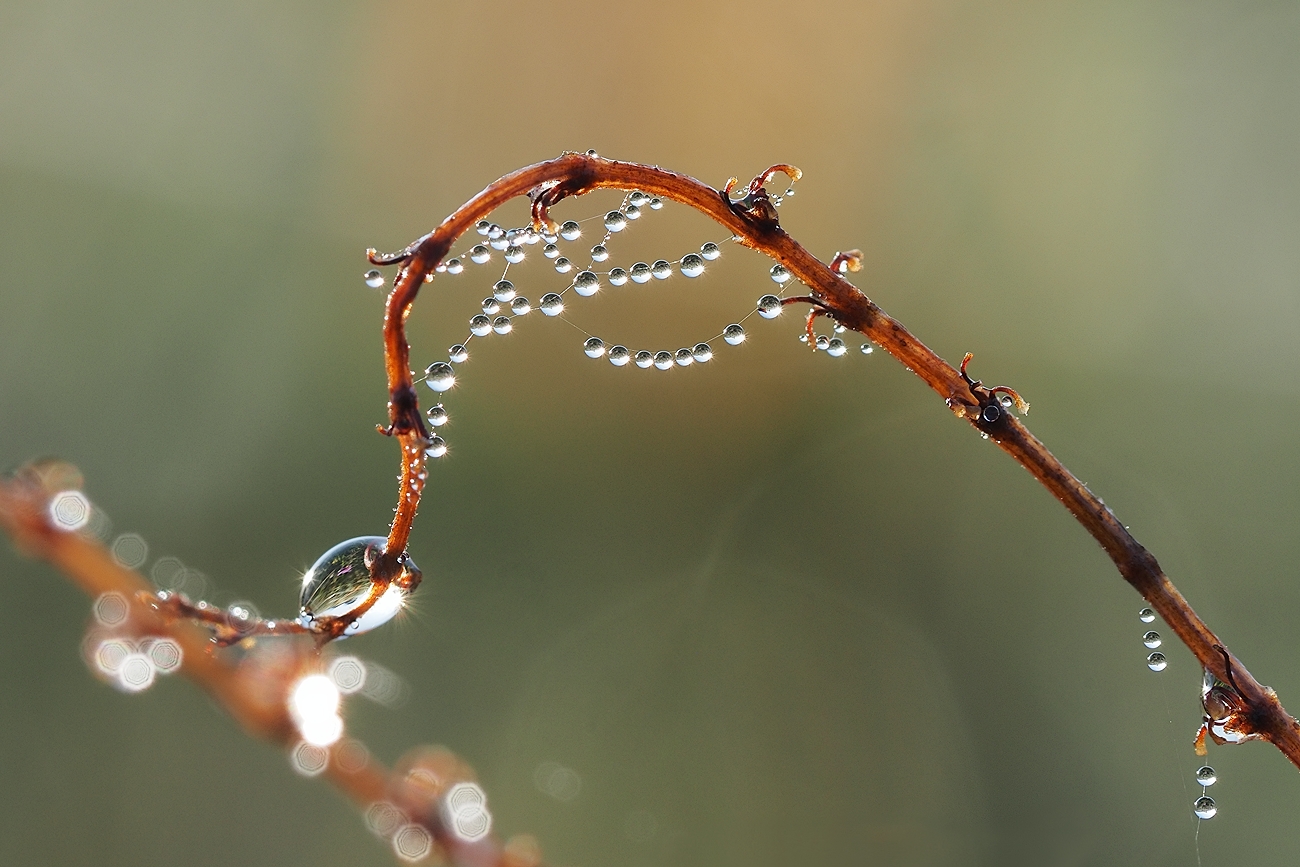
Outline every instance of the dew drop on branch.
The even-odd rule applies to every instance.
[[[630,271],[630,277],[632,281],[639,284],[643,284],[649,282],[652,278],[651,269],[650,265],[644,262],[637,262],[632,267]]]
[[[573,268],[572,264],[568,258],[561,256],[554,261],[554,267],[557,272],[562,274],[567,273]]]
[[[483,264],[489,261],[491,257],[490,249],[481,244],[472,247],[469,254],[470,260],[476,264]]]
[[[604,226],[610,232],[620,232],[627,226],[627,217],[620,211],[612,211],[607,213],[604,219]]]
[[[454,275],[462,273],[465,267],[459,258],[451,258],[446,264],[447,273]]]
[[[511,301],[516,295],[516,291],[512,282],[503,278],[495,284],[493,288],[493,298],[499,302],[505,303]]]
[[[697,343],[691,351],[694,361],[698,363],[705,363],[711,360],[713,356],[712,349],[708,343]]]
[[[1217,775],[1214,769],[1208,766],[1203,766],[1196,771],[1196,781],[1203,787],[1213,786],[1217,781]]]
[[[605,347],[603,342],[600,338],[592,336],[588,338],[584,343],[584,351],[587,356],[591,358],[598,358],[605,354]]]
[[[1193,807],[1193,811],[1196,817],[1203,820],[1212,819],[1217,813],[1217,806],[1213,798],[1207,796],[1203,796],[1195,800]]]
[[[560,228],[559,234],[561,238],[570,241],[578,239],[581,235],[581,226],[575,221],[570,220],[564,222]]]
[[[689,366],[694,362],[694,356],[691,349],[687,348],[681,348],[675,352],[674,359],[677,365],[684,367]]]
[[[607,356],[609,360],[614,366],[621,367],[626,365],[630,359],[630,352],[625,346],[619,345],[615,345],[608,350]]]
[[[547,293],[541,298],[540,308],[543,314],[549,317],[556,316],[563,312],[564,306],[562,297],[555,293]]]
[[[634,360],[636,366],[643,369],[648,368],[654,364],[654,357],[652,353],[647,350],[641,350],[636,353]]]
[[[1138,616],[1139,620],[1144,623],[1149,623],[1154,621],[1156,616],[1154,611],[1150,608],[1143,608],[1139,611]]]
[[[662,370],[667,370],[673,367],[673,354],[665,350],[660,350],[655,353],[653,357],[653,363],[656,368]]]
[[[491,332],[492,328],[492,324],[491,319],[486,315],[480,314],[470,318],[469,329],[474,336],[485,336]]]
[[[428,409],[426,414],[429,424],[434,427],[439,427],[447,423],[449,419],[449,415],[443,404],[438,403]]]
[[[528,314],[532,309],[530,301],[526,297],[518,296],[511,302],[511,312],[517,316],[522,316]]]
[[[626,271],[620,267],[616,267],[609,272],[608,279],[612,286],[620,286],[625,285],[628,281],[629,277]]]
[[[1157,651],[1150,654],[1147,658],[1147,665],[1149,669],[1156,672],[1163,671],[1167,666],[1167,659],[1163,653]]]
[[[447,453],[448,447],[446,442],[441,436],[435,435],[431,438],[426,449],[426,455],[431,458],[439,458],[443,456]]]
[[[783,285],[791,279],[791,275],[785,267],[779,263],[772,266],[769,273],[772,280],[777,283]]]
[[[429,388],[437,392],[444,392],[452,388],[455,384],[455,372],[449,363],[440,361],[432,364],[425,371],[425,381]]]
[[[492,322],[492,328],[495,333],[503,335],[511,332],[513,327],[511,317],[503,316],[498,316]]]
[[[780,315],[782,311],[782,304],[780,299],[774,295],[769,294],[761,297],[758,302],[757,308],[759,313],[763,318],[772,319]]]
[[[599,280],[597,276],[594,272],[585,269],[574,278],[573,287],[578,294],[587,297],[595,295],[599,288]]]
[[[1152,649],[1160,647],[1162,643],[1162,639],[1158,632],[1154,631],[1149,631],[1144,634],[1142,641],[1147,648]]]
[[[547,244],[543,250],[543,256],[549,259],[554,259],[560,255],[559,247],[554,244]]]
[[[700,254],[692,253],[683,257],[680,264],[681,273],[686,277],[693,278],[700,276],[705,271],[704,260]]]
[[[468,352],[466,347],[462,344],[456,344],[449,348],[449,360],[454,363],[461,364],[468,360]]]
[[[721,251],[718,245],[713,242],[707,242],[701,246],[700,255],[705,259],[710,261],[718,259],[721,255]]]
[[[366,272],[364,276],[364,281],[369,288],[379,288],[383,286],[385,282],[384,275],[380,271],[372,269]]]
[[[746,334],[743,327],[739,323],[734,323],[729,325],[724,329],[723,336],[724,341],[730,345],[739,345],[746,340]]]
[[[605,245],[601,244],[597,244],[591,250],[591,257],[594,262],[605,262],[609,257],[609,252]]]

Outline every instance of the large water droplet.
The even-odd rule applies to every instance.
[[[599,358],[605,353],[605,347],[603,342],[600,338],[592,336],[588,338],[584,343],[584,351],[587,356],[593,358]]]
[[[634,361],[637,367],[644,369],[650,367],[654,362],[654,357],[652,353],[646,350],[640,350],[635,355]]]
[[[791,275],[785,267],[779,263],[772,266],[770,273],[771,279],[778,284],[783,284],[787,282],[791,279]]]
[[[486,234],[491,239],[498,239],[504,237],[505,231],[499,224],[491,223]]]
[[[630,194],[628,198],[629,203],[638,207],[648,203],[650,197],[642,191],[638,190],[634,190]]]
[[[591,251],[591,257],[593,262],[605,262],[609,257],[609,252],[605,245],[599,244],[593,247]]]
[[[820,351],[827,351],[829,348],[829,344],[830,338],[825,335],[817,335],[815,342],[815,348]]]
[[[865,355],[869,355],[874,353],[874,348],[872,344],[868,343],[863,343],[860,348],[861,353]]]
[[[710,261],[718,259],[721,255],[721,251],[718,245],[713,242],[707,242],[701,246],[700,254],[705,259]]]
[[[462,273],[465,267],[459,258],[451,258],[446,264],[447,273],[454,275]]]
[[[705,267],[703,258],[700,254],[692,253],[683,257],[680,263],[680,268],[683,275],[692,278],[700,276],[704,271]]]
[[[1142,608],[1139,612],[1138,616],[1140,621],[1144,623],[1149,623],[1154,621],[1156,617],[1155,612],[1150,608]]]
[[[516,264],[521,262],[525,259],[525,254],[522,248],[518,246],[512,245],[507,247],[504,253],[504,257],[509,263]]]
[[[426,449],[426,455],[431,458],[439,458],[445,455],[448,449],[447,444],[441,436],[435,435],[431,439]]]
[[[559,234],[561,238],[570,241],[578,239],[581,235],[581,226],[575,221],[570,220],[564,222],[560,228]]]
[[[563,256],[558,258],[554,262],[554,267],[557,272],[562,274],[567,273],[573,268],[572,264],[568,258]]]
[[[658,369],[663,370],[667,370],[673,367],[673,354],[665,350],[660,350],[655,353],[653,357],[654,366]]]
[[[371,288],[379,288],[383,286],[385,282],[384,275],[379,270],[372,270],[366,272],[364,276],[364,282]]]
[[[1197,783],[1204,787],[1213,786],[1217,781],[1217,775],[1214,769],[1208,766],[1203,766],[1196,771],[1196,779]]]
[[[615,366],[621,367],[628,363],[631,355],[629,350],[625,346],[619,345],[615,345],[608,350],[608,360]]]
[[[594,272],[588,270],[584,270],[575,277],[573,285],[575,292],[585,297],[589,297],[595,294],[599,288],[599,280],[597,276]]]
[[[640,207],[634,204],[630,204],[623,209],[623,212],[628,220],[637,220],[641,215],[641,211]]]
[[[486,246],[479,244],[471,248],[469,255],[471,261],[477,264],[483,264],[490,260],[491,255],[490,251]]]
[[[495,284],[493,288],[493,297],[498,301],[503,303],[511,301],[516,295],[516,291],[512,282],[503,278]]]
[[[626,226],[627,220],[624,214],[620,211],[612,211],[607,213],[604,219],[604,226],[610,232],[621,232]]]
[[[437,392],[444,392],[455,386],[455,372],[449,363],[439,361],[430,365],[425,372],[425,381],[429,388]]]
[[[480,314],[471,318],[469,325],[471,333],[476,336],[485,336],[491,332],[492,328],[492,323],[488,316]]]
[[[782,307],[781,300],[775,295],[768,294],[761,297],[758,302],[757,309],[761,316],[768,319],[774,318],[780,315],[782,311]]]
[[[556,316],[563,312],[564,306],[561,296],[555,293],[546,293],[542,298],[540,304],[541,311],[547,316]]]
[[[512,329],[512,320],[506,316],[497,316],[492,323],[492,329],[498,334],[503,335],[509,333]]]
[[[503,251],[511,246],[509,240],[503,236],[489,239],[489,246],[494,249]]]
[[[527,298],[522,296],[517,296],[511,303],[511,310],[514,315],[519,316],[528,314],[531,310],[531,304]]]
[[[650,265],[644,262],[636,262],[630,270],[630,277],[635,283],[642,284],[649,282],[652,278]]]
[[[345,541],[325,552],[313,565],[303,578],[300,596],[301,613],[300,622],[307,626],[320,619],[347,616],[369,597],[373,585],[372,570],[385,549],[386,539],[375,535]],[[370,630],[388,621],[403,607],[406,596],[395,581],[390,584],[381,597],[352,624],[348,631],[349,635]]]
[[[488,220],[481,220],[476,223],[475,228],[478,234],[486,236],[490,228],[491,224]]]
[[[684,367],[691,365],[694,361],[694,357],[691,349],[687,348],[681,348],[674,354],[674,359],[677,365]]]
[[[730,324],[724,330],[723,335],[724,341],[731,345],[738,345],[744,342],[747,337],[743,328],[740,324]]]
[[[467,348],[462,344],[456,344],[451,347],[449,351],[449,360],[454,363],[460,364],[465,362],[468,358]]]
[[[438,427],[446,424],[449,419],[449,415],[443,404],[438,403],[428,409],[426,413],[427,418],[431,426]]]
[[[671,265],[668,261],[660,259],[655,261],[651,269],[652,274],[656,279],[665,280],[672,276],[673,271]]]
[[[484,313],[490,315],[495,315],[500,312],[501,307],[499,302],[493,297],[488,297],[483,300],[481,306]]]
[[[649,207],[653,210],[658,210],[662,208],[664,203],[661,199],[656,197],[650,199],[649,203]]]
[[[629,278],[627,273],[623,268],[616,267],[609,272],[608,279],[612,286],[621,286],[626,284]]]
[[[712,350],[708,343],[697,343],[692,350],[692,355],[695,362],[700,363],[704,363],[710,361],[713,356]]]
[[[830,339],[826,350],[829,355],[833,357],[841,357],[847,352],[847,348],[842,339],[837,337]]]
[[[1217,813],[1217,806],[1212,798],[1207,796],[1203,796],[1195,800],[1193,807],[1193,812],[1197,818],[1205,820],[1213,818]]]
[[[1147,665],[1150,670],[1158,672],[1164,670],[1167,666],[1167,659],[1163,653],[1157,651],[1150,654],[1147,658]]]
[[[560,254],[559,247],[552,243],[553,244],[548,244],[544,247],[543,252],[544,257],[551,259],[557,258]]]
[[[1161,646],[1162,640],[1158,632],[1154,631],[1149,631],[1144,634],[1142,641],[1147,648],[1153,649]]]

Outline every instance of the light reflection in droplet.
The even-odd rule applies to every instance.
[[[309,777],[317,776],[325,770],[328,765],[330,754],[328,748],[303,741],[297,744],[290,752],[290,761],[295,771],[304,776]]]
[[[483,791],[477,784],[470,782],[462,782],[450,787],[444,795],[442,801],[444,820],[456,836],[463,840],[471,842],[481,839],[488,834],[491,828],[491,816],[486,807],[486,797]]]
[[[111,554],[114,560],[119,566],[129,569],[138,569],[146,562],[148,555],[148,546],[144,539],[138,534],[131,533],[118,536],[113,542],[110,549]]]
[[[138,651],[134,651],[125,655],[116,671],[117,684],[124,692],[140,692],[151,687],[155,680],[156,670],[150,657]]]
[[[366,812],[365,819],[368,829],[374,834],[383,839],[389,839],[398,828],[406,822],[406,817],[399,809],[390,803],[381,801],[371,804]]]
[[[322,674],[313,674],[300,679],[292,689],[289,699],[289,710],[305,742],[313,746],[326,747],[336,742],[343,734],[343,722],[338,713],[341,698],[339,691],[329,676]]]
[[[428,831],[422,826],[411,822],[396,829],[392,836],[392,844],[394,852],[400,860],[411,862],[416,862],[422,860],[428,856],[432,850],[432,838]]]
[[[328,675],[330,679],[341,694],[348,695],[358,692],[364,688],[367,678],[367,669],[365,664],[355,656],[340,656],[331,661],[328,670]]]
[[[101,625],[111,627],[118,626],[125,622],[129,614],[129,605],[125,596],[117,592],[111,591],[102,594],[96,599],[92,607],[93,618]]]

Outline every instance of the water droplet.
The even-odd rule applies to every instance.
[[[430,365],[425,372],[425,381],[429,388],[438,392],[444,392],[455,386],[455,372],[449,363],[439,361]]]
[[[469,255],[471,261],[477,264],[483,264],[490,260],[491,255],[490,251],[486,246],[479,244],[471,248]]]
[[[841,338],[831,338],[826,349],[827,353],[833,357],[842,357],[847,351],[847,347]]]
[[[774,318],[780,315],[782,311],[782,305],[780,299],[774,295],[769,294],[761,297],[758,302],[757,309],[761,316],[768,319]]]
[[[860,348],[861,353],[865,355],[873,354],[875,348],[869,343],[863,343]]]
[[[675,352],[674,359],[677,365],[684,367],[691,365],[694,359],[691,349],[687,348],[681,348]]]
[[[662,208],[664,203],[663,204],[662,200],[656,197],[657,198],[651,198],[649,202],[649,207],[654,210],[658,210]]]
[[[637,262],[632,267],[630,271],[630,276],[633,282],[640,284],[648,283],[652,277],[650,266],[644,262]]]
[[[559,248],[554,243],[548,244],[543,248],[543,256],[549,259],[554,259],[560,255]]]
[[[599,288],[599,280],[597,276],[594,272],[588,270],[584,270],[575,277],[573,285],[575,291],[580,295],[587,297],[595,295]]]
[[[815,348],[820,351],[827,351],[829,347],[829,338],[824,335],[817,335],[815,342]]]
[[[568,258],[562,256],[556,259],[554,263],[554,267],[557,272],[563,274],[568,272],[573,268],[572,264]]]
[[[591,250],[591,257],[594,262],[605,262],[609,257],[609,253],[604,244],[597,244]]]
[[[462,273],[465,267],[459,258],[453,258],[446,263],[446,269],[449,274],[456,275]]]
[[[366,272],[364,276],[364,280],[367,286],[371,288],[379,288],[383,286],[385,282],[384,276],[379,270],[371,270]]]
[[[512,329],[512,320],[506,316],[498,316],[492,322],[492,329],[498,334],[503,335],[509,333]]]
[[[791,279],[791,275],[785,267],[779,263],[772,266],[770,273],[771,279],[778,284],[783,284],[787,282]]]
[[[644,369],[650,367],[654,362],[654,357],[652,353],[646,350],[641,350],[636,353],[634,361],[637,367]]]
[[[637,220],[641,215],[641,210],[639,206],[632,204],[630,204],[622,210],[628,220]]]
[[[1193,807],[1193,812],[1197,818],[1205,820],[1213,818],[1217,813],[1217,806],[1212,798],[1207,796],[1203,796],[1195,800]]]
[[[620,345],[616,345],[608,350],[608,360],[615,366],[621,367],[628,363],[631,355],[629,350],[624,346]]]
[[[833,326],[834,333],[839,334],[846,333],[847,327],[837,322]]]
[[[1147,658],[1147,665],[1150,670],[1158,672],[1164,670],[1167,666],[1167,659],[1163,653],[1157,651],[1150,654]]]
[[[654,366],[658,369],[663,370],[669,370],[673,365],[673,354],[665,350],[660,350],[655,353],[653,357]]]
[[[700,254],[705,259],[710,261],[718,259],[721,255],[721,251],[718,245],[713,242],[707,242],[701,246]]]
[[[1155,612],[1150,608],[1142,608],[1139,612],[1138,617],[1141,622],[1146,623],[1154,622],[1156,616]]]
[[[656,279],[665,280],[672,276],[673,271],[671,265],[668,261],[660,259],[655,261],[651,269],[653,275]]]
[[[491,222],[485,235],[491,239],[497,239],[503,237],[505,233],[505,230],[497,224]]]
[[[506,231],[505,238],[512,245],[516,245],[524,243],[523,239],[525,235],[525,230],[521,228],[513,228]]]
[[[700,254],[692,253],[683,257],[680,263],[680,269],[683,275],[692,278],[700,276],[705,270],[704,261]]]
[[[531,227],[527,227],[523,237],[524,242],[529,245],[534,245],[538,243],[543,239],[543,235]]]
[[[481,306],[484,313],[490,315],[495,315],[500,312],[501,307],[499,302],[493,297],[483,299]]]
[[[502,237],[493,238],[489,240],[489,246],[497,250],[504,250],[511,246],[510,242],[505,237],[501,236]]]
[[[595,358],[600,358],[605,352],[604,342],[600,338],[592,336],[588,338],[584,343],[584,351],[588,357]]]
[[[561,296],[555,293],[547,293],[541,298],[540,309],[547,316],[556,316],[563,312],[564,306]]]
[[[471,318],[469,326],[471,333],[476,336],[485,336],[491,332],[492,328],[492,323],[488,316],[480,314]]]
[[[710,361],[713,356],[712,349],[708,343],[697,343],[692,350],[692,355],[695,362],[700,363],[704,363]]]
[[[571,241],[578,239],[581,235],[581,226],[575,221],[570,220],[564,222],[560,228],[559,233],[560,237],[566,240]]]
[[[386,538],[375,536],[353,538],[334,546],[318,559],[303,577],[300,595],[301,614],[300,622],[308,626],[320,619],[347,616],[369,597],[372,587],[372,569],[385,550]],[[394,581],[374,604],[352,624],[348,631],[349,635],[367,631],[385,623],[401,609],[407,594]],[[414,570],[414,563],[406,568]]]
[[[525,254],[521,247],[512,245],[507,247],[504,254],[504,258],[510,263],[515,264],[522,262],[525,258]]]
[[[549,245],[556,245],[559,239],[559,235],[543,229],[541,236],[542,240]]]
[[[1203,766],[1196,771],[1196,779],[1197,783],[1204,787],[1213,786],[1217,781],[1217,775],[1214,769],[1208,766]]]
[[[629,203],[638,207],[647,203],[650,197],[640,190],[634,190],[629,196]]]
[[[481,235],[487,235],[491,224],[488,220],[479,220],[475,227],[476,231]]]
[[[604,226],[610,232],[620,232],[626,227],[627,219],[625,215],[620,211],[612,211],[607,213],[604,219]]]
[[[431,426],[438,427],[446,424],[449,419],[448,412],[442,404],[438,403],[428,409],[426,413],[427,418]]]
[[[627,273],[624,269],[616,267],[609,272],[608,279],[612,286],[621,286],[627,283],[629,278]]]
[[[516,295],[516,291],[512,282],[503,278],[495,284],[493,288],[493,297],[498,301],[503,303],[511,301]]]
[[[743,328],[740,324],[730,324],[724,330],[723,335],[724,341],[731,345],[738,345],[744,342],[747,337]]]
[[[436,435],[432,437],[426,450],[426,455],[431,458],[439,458],[445,455],[448,449],[447,444],[441,436]]]
[[[1154,631],[1149,631],[1144,634],[1142,641],[1147,648],[1153,649],[1161,646],[1162,642],[1161,638],[1158,632]]]
[[[466,347],[462,344],[456,344],[449,349],[449,360],[454,363],[460,364],[468,360],[468,353]]]
[[[511,310],[514,315],[519,316],[528,314],[532,309],[529,301],[526,297],[518,296],[511,303]]]

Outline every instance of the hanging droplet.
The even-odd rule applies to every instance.
[[[638,207],[647,203],[650,197],[640,190],[633,190],[628,199],[629,203]]]
[[[439,458],[445,455],[448,449],[447,444],[441,436],[435,435],[431,439],[426,449],[426,455],[431,458]]]
[[[830,339],[826,350],[829,355],[833,357],[841,357],[847,352],[847,348],[842,339],[836,337]]]
[[[546,245],[543,250],[543,256],[549,259],[554,259],[560,255],[559,247],[552,243]]]
[[[694,361],[694,357],[691,349],[687,348],[681,348],[675,352],[674,359],[677,365],[684,367],[691,365]]]
[[[605,262],[609,257],[609,252],[605,245],[601,244],[597,244],[591,250],[591,257],[594,262]]]
[[[1149,623],[1154,621],[1156,617],[1155,612],[1150,608],[1142,608],[1139,612],[1138,616],[1140,621],[1144,623]]]
[[[558,243],[559,237],[558,233],[553,233],[543,228],[541,235],[542,240],[548,245],[554,245]]]
[[[526,297],[518,296],[511,303],[511,310],[514,315],[519,316],[528,314],[532,309],[529,301]]]
[[[426,412],[426,416],[430,425],[434,427],[439,427],[447,423],[449,419],[448,413],[443,404],[439,403],[431,407]]]
[[[815,348],[820,351],[827,351],[829,347],[829,337],[822,335],[817,335],[815,342]]]
[[[491,255],[490,251],[486,246],[479,244],[471,248],[469,255],[471,261],[477,264],[483,264],[490,260]]]
[[[654,362],[654,357],[652,353],[646,350],[640,350],[635,355],[634,362],[637,367],[644,369],[650,367]]]
[[[464,268],[462,261],[458,258],[451,258],[446,264],[447,272],[453,275],[459,274],[463,272]]]
[[[489,239],[497,239],[503,237],[505,233],[505,230],[497,224],[491,223],[486,234]]]
[[[843,325],[837,322],[833,326],[834,333],[838,334],[842,334],[846,332],[847,328]]]
[[[489,239],[489,246],[494,249],[503,251],[511,245],[509,240],[503,236]]]
[[[512,329],[512,321],[510,317],[506,316],[498,316],[492,322],[492,329],[498,334],[503,335],[509,333]]]
[[[660,259],[655,261],[651,269],[652,274],[656,279],[665,280],[672,276],[673,271],[671,265],[668,261]]]
[[[718,259],[721,255],[721,251],[718,245],[713,242],[707,242],[701,246],[700,254],[705,259],[710,261]]]
[[[684,276],[692,278],[700,276],[704,271],[705,267],[703,258],[700,254],[692,253],[683,257],[680,263],[680,268],[681,272]]]
[[[1197,783],[1204,787],[1213,786],[1217,781],[1217,775],[1214,769],[1208,766],[1203,766],[1197,770],[1195,775]]]
[[[731,324],[724,329],[723,338],[730,345],[738,345],[744,342],[747,337],[743,328],[740,324]]]
[[[1207,796],[1203,796],[1195,800],[1193,807],[1193,811],[1196,817],[1200,819],[1207,820],[1213,818],[1217,813],[1217,806],[1212,798]]]
[[[597,276],[594,272],[588,270],[584,270],[575,277],[573,285],[575,291],[580,295],[587,297],[595,295],[599,288],[599,280]]]
[[[516,291],[512,282],[503,278],[495,284],[493,288],[493,297],[498,301],[503,303],[511,301],[516,295]]]
[[[632,281],[641,284],[649,282],[652,278],[650,265],[644,262],[637,262],[632,267],[630,271],[630,277]]]
[[[869,343],[863,343],[860,348],[861,353],[865,355],[873,354],[875,348]]]
[[[449,360],[454,363],[458,364],[463,363],[468,360],[468,355],[467,348],[462,344],[456,344],[451,347],[449,351]]]
[[[629,278],[627,273],[624,269],[616,267],[609,272],[608,279],[612,286],[621,286],[626,284]]]
[[[348,616],[369,598],[373,585],[373,568],[385,550],[386,538],[370,536],[347,540],[325,552],[304,575],[300,595],[300,625],[310,628],[319,620]],[[346,635],[353,635],[378,627],[396,615],[404,605],[407,594],[400,585],[409,584],[411,572],[419,572],[408,559],[404,565],[404,574],[390,584],[381,596],[348,627]]]
[[[504,254],[504,258],[510,263],[515,264],[522,262],[525,258],[525,254],[522,248],[518,246],[512,245],[507,247]]]
[[[568,258],[562,256],[556,259],[554,263],[554,267],[557,272],[563,274],[568,272],[573,268],[572,264]]]
[[[1157,651],[1150,654],[1147,658],[1147,665],[1150,670],[1158,672],[1164,670],[1167,666],[1167,659],[1163,653]]]
[[[610,232],[620,232],[626,227],[627,219],[621,211],[612,211],[607,213],[604,219],[604,226]]]
[[[570,220],[564,222],[561,226],[559,232],[560,237],[566,240],[571,241],[578,239],[581,235],[581,226],[575,221]]]
[[[493,297],[488,297],[483,300],[481,306],[484,313],[490,316],[499,313],[501,308],[500,303]]]
[[[534,245],[538,243],[543,239],[543,235],[531,227],[526,227],[523,239],[526,245]]]
[[[506,231],[505,238],[511,245],[516,245],[521,244],[526,230],[519,228],[513,228]]]
[[[780,315],[782,311],[782,304],[780,299],[774,295],[769,294],[761,297],[758,302],[757,308],[760,315],[765,318],[770,319],[774,318]]]
[[[589,358],[600,358],[605,352],[604,342],[600,338],[592,336],[588,338],[584,343],[584,351]]]
[[[488,232],[491,224],[488,220],[479,220],[475,227],[478,234],[486,236]]]
[[[656,197],[650,199],[649,203],[649,207],[653,210],[658,210],[663,207],[663,203],[661,199]]]
[[[712,349],[708,343],[697,343],[692,350],[692,355],[695,362],[700,363],[705,363],[711,360],[713,356]]]
[[[656,368],[662,370],[667,370],[673,367],[673,354],[665,350],[660,350],[655,353],[653,357],[653,363]]]
[[[608,360],[615,366],[621,367],[628,363],[631,355],[629,350],[625,346],[619,345],[615,345],[608,350]]]
[[[1147,648],[1153,649],[1161,646],[1162,640],[1158,632],[1154,631],[1149,631],[1144,634],[1142,641]]]
[[[485,336],[491,332],[492,328],[492,323],[488,316],[480,314],[471,318],[469,326],[472,334],[476,336]]]
[[[379,288],[383,286],[385,282],[384,275],[380,271],[372,269],[366,272],[364,276],[364,282],[371,288]]]
[[[641,215],[641,211],[640,207],[634,204],[630,204],[623,209],[623,212],[628,220],[637,220]]]
[[[783,284],[787,282],[791,279],[791,275],[785,267],[779,263],[772,266],[770,273],[771,279],[778,284]]]
[[[449,363],[440,361],[432,364],[425,370],[425,381],[429,388],[437,392],[444,392],[455,386],[455,372]]]
[[[547,293],[541,298],[540,309],[546,316],[551,317],[558,315],[563,312],[564,306],[561,296],[555,293]]]

